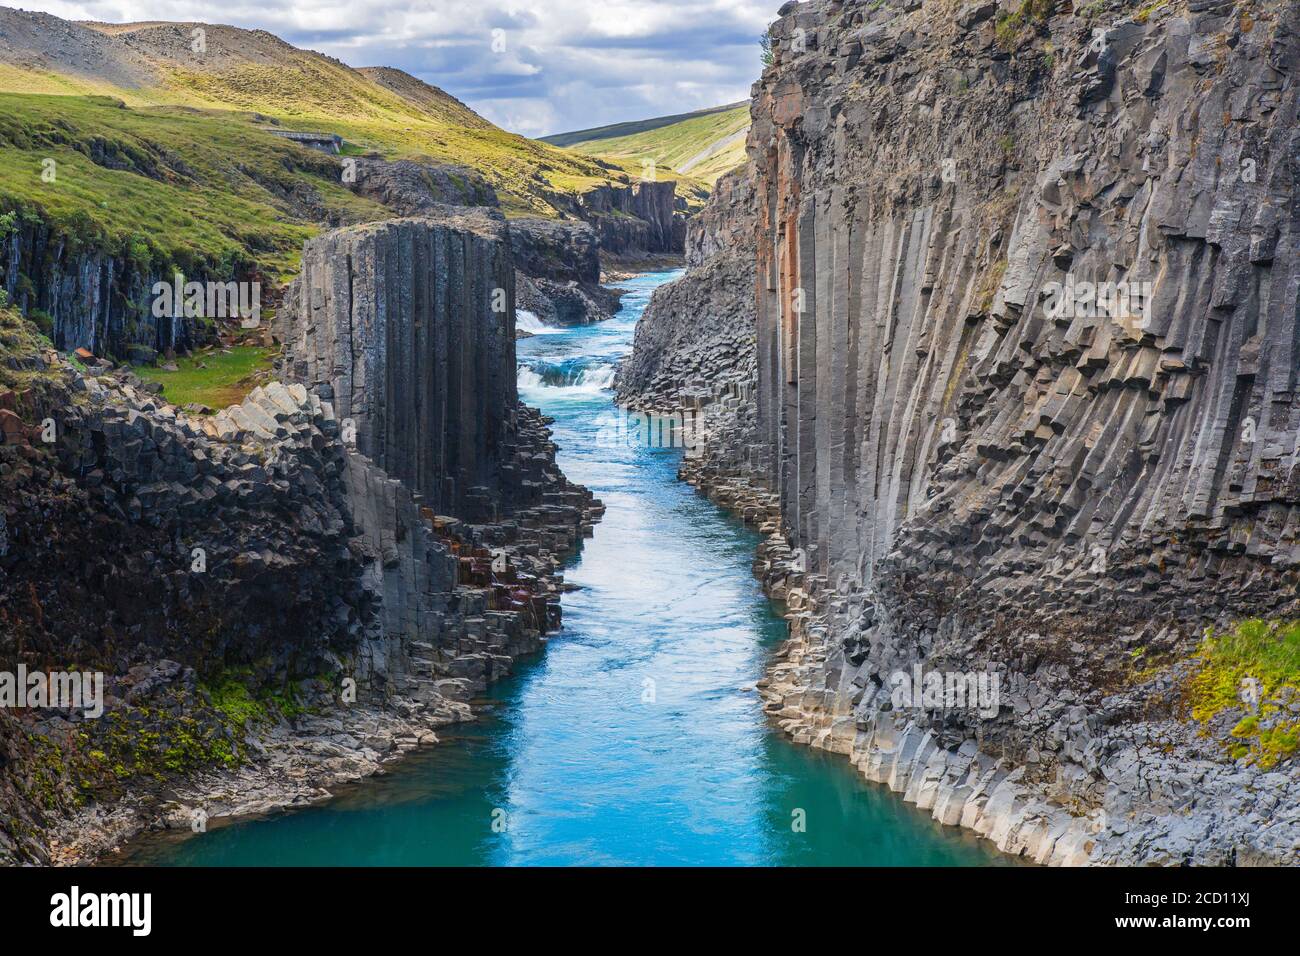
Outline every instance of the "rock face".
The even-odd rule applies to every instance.
[[[634,257],[648,253],[679,253],[683,251],[685,231],[684,201],[675,197],[676,184],[670,181],[643,181],[627,186],[602,185],[582,195],[580,215],[597,230],[602,251],[617,257]]]
[[[527,552],[532,575],[553,574],[561,554],[573,545],[595,509],[589,491],[569,484],[555,464],[555,448],[538,413],[518,403],[514,338],[514,259],[502,218],[483,210],[462,211],[436,219],[408,219],[337,230],[306,243],[301,273],[285,303],[285,370],[321,401],[332,402],[346,441],[356,444],[344,477],[360,535],[352,544],[368,563],[366,578],[380,612],[367,634],[364,670],[417,699],[431,684],[439,695],[465,699],[508,671],[513,658],[539,648],[541,634],[558,623],[558,598],[537,597],[524,582],[468,609],[457,591],[460,547]],[[488,649],[466,654],[461,633],[467,616],[476,618]]]
[[[756,255],[754,194],[749,169],[721,177],[703,212],[689,220],[686,237],[687,273],[683,277],[656,290],[635,333],[633,352],[617,372],[616,391],[619,401],[639,407],[672,410],[684,400],[709,402],[724,392],[756,385],[755,322]]]
[[[510,241],[517,269],[531,277],[562,283],[573,282],[594,286],[599,284],[601,272],[599,239],[593,227],[583,222],[524,218],[510,220]]]
[[[348,175],[351,163],[352,188],[357,192],[382,204],[400,216],[417,216],[432,213],[440,213],[448,206],[498,206],[498,198],[490,183],[477,171],[464,166],[423,163],[409,160],[387,161],[373,156],[344,160],[344,177]]]
[[[295,303],[288,303],[286,363],[293,377],[333,404],[339,417],[353,423],[358,451],[417,493],[435,510],[476,517],[490,516],[506,481],[507,441],[516,404],[514,326],[514,266],[502,221],[484,213],[438,220],[401,220],[336,230],[306,243]]]
[[[0,242],[0,280],[8,299],[39,323],[57,348],[72,350],[83,346],[96,354],[131,357],[132,346],[141,346],[148,357],[171,348],[180,349],[195,346],[203,334],[185,319],[155,318],[151,312],[152,290],[156,281],[172,282],[175,270],[142,270],[135,262],[103,250],[87,250],[40,222],[20,221]]]
[[[545,419],[516,401],[513,329],[513,259],[500,220],[478,214],[437,220],[406,220],[336,231],[310,242],[282,320],[297,333],[285,370],[301,372],[305,382],[271,383],[211,418],[190,417],[140,388],[132,375],[88,375],[39,347],[16,315],[0,311],[1,386],[11,373],[23,376],[21,393],[0,388],[0,619],[0,670],[53,668],[66,659],[104,674],[106,714],[98,721],[58,707],[0,713],[0,861],[84,861],[176,812],[161,803],[168,792],[222,814],[254,812],[324,796],[330,783],[359,778],[432,736],[432,728],[471,716],[468,702],[559,625],[560,564],[602,510],[586,489],[569,484],[557,467]],[[290,704],[256,705],[250,692]],[[86,793],[103,800],[77,812]],[[300,721],[295,707],[325,715]]]
[[[510,238],[517,269],[516,284],[519,307],[534,312],[544,324],[575,325],[601,321],[610,317],[617,306],[618,297],[601,286],[600,240],[595,229],[586,222],[523,218],[510,220]]]
[[[1043,862],[1300,863],[1300,770],[1288,760],[1271,772],[1228,753],[1227,740],[1189,720],[1182,701],[1200,634],[1251,617],[1300,617],[1300,428],[1295,151],[1300,12],[1292,3],[1177,2],[1134,16],[1126,4],[1102,3],[1072,16],[1063,4],[1036,4],[1012,16],[993,5],[888,0],[872,7],[821,0],[785,6],[772,30],[775,61],[756,88],[750,146],[758,205],[757,442],[746,451],[729,431],[687,475],[770,532],[757,566],[774,595],[788,600],[794,635],[764,687],[769,710],[796,739],[845,754],[864,772],[935,814]],[[998,674],[1002,694],[996,713],[893,699],[891,678],[919,666],[946,674]]]
[[[239,657],[275,634],[267,666],[283,673],[292,659],[311,669],[359,635],[360,586],[349,582],[361,569],[344,547],[349,519],[341,480],[346,449],[336,441],[338,427],[302,387],[275,384],[211,419],[189,418],[154,397],[124,385],[88,378],[74,379],[84,401],[33,409],[31,417],[50,416],[57,425],[55,445],[0,446],[5,459],[10,546],[0,569],[4,602],[23,623],[6,640],[7,654],[62,655],[123,671],[141,656],[179,659],[197,631],[204,634],[203,653],[217,660]],[[18,613],[27,586],[57,580],[65,582],[42,600],[40,616]]]

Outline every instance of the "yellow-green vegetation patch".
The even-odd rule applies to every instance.
[[[375,151],[387,159],[415,159],[469,165],[482,173],[498,193],[503,209],[518,215],[558,216],[557,194],[576,196],[615,177],[594,160],[496,127],[450,97],[408,76],[397,89],[380,84],[375,77],[387,71],[358,71],[298,51],[285,56],[292,62],[272,67],[247,64],[216,73],[175,68],[167,72],[166,85],[153,92],[160,100],[254,112],[277,120],[283,128],[337,133],[359,150]]]
[[[581,134],[567,134],[565,140],[568,148],[619,163],[626,170],[648,161],[654,163],[660,174],[667,170],[677,171],[710,187],[721,175],[745,162],[745,135],[750,123],[748,104],[729,109],[708,112],[687,117],[666,125],[655,126],[652,120],[644,124],[630,123],[591,131],[592,137],[571,142],[567,139]],[[641,125],[651,126],[646,129],[637,129]],[[625,128],[627,133],[618,135]]]
[[[302,690],[295,681],[281,689],[253,694],[247,683],[247,672],[237,669],[233,669],[223,674],[216,680],[202,686],[215,708],[233,731],[239,732],[252,725],[273,724],[281,717],[291,720],[310,712],[302,701]]]
[[[265,703],[255,699],[245,683],[233,676],[227,676],[217,682],[205,686],[213,705],[234,728],[243,728],[249,723],[264,723],[269,717]]]
[[[6,301],[5,293],[0,288],[0,354],[7,356],[26,356],[35,354],[46,343],[41,337],[36,326],[25,318]],[[0,362],[0,387],[12,389],[22,387],[25,381],[25,373],[10,367],[9,363]]]
[[[1134,20],[1139,23],[1146,23],[1151,15],[1168,5],[1169,0],[1154,0],[1141,8],[1134,16]]]
[[[995,27],[995,40],[1002,49],[1011,52],[1033,39],[1033,29],[1047,21],[1055,12],[1056,0],[1024,0],[1019,8],[998,18]]]
[[[1291,712],[1291,704],[1300,704],[1300,621],[1268,621],[1251,618],[1220,634],[1208,633],[1199,650],[1200,669],[1187,681],[1187,696],[1193,718],[1205,725],[1229,708],[1244,708],[1247,715],[1232,728],[1229,739],[1222,742],[1235,759],[1243,759],[1267,769],[1294,755],[1300,745],[1300,713]]]
[[[129,707],[105,715],[103,729],[97,740],[102,748],[91,752],[91,758],[100,760],[103,769],[119,781],[142,776],[161,778],[169,774],[214,766],[234,767],[241,762],[238,743],[232,743],[220,725],[158,708]]]
[[[233,346],[227,350],[217,349],[202,351],[175,361],[177,371],[171,371],[159,366],[145,366],[135,370],[140,379],[161,383],[164,387],[164,396],[171,404],[181,406],[196,404],[219,410],[242,401],[257,384],[258,373],[270,370],[279,351],[274,348],[251,346]]]
[[[311,220],[321,210],[342,222],[384,218],[384,208],[351,192],[342,184],[340,160],[263,132],[245,115],[164,108],[132,109],[111,98],[0,93],[0,210],[16,211],[28,219],[43,221],[75,242],[129,257],[142,267],[176,265],[185,268],[251,266],[277,278],[295,273],[303,241],[319,230]],[[304,193],[314,197],[311,209],[294,205]]]
[[[39,365],[41,352],[52,346],[34,323],[25,318],[7,302],[4,292],[0,289],[0,355],[17,362],[0,362],[0,390],[10,390],[18,392],[32,392],[37,404],[43,405],[50,400],[61,387],[59,374]],[[30,359],[33,367],[14,368],[13,365],[27,365]]]

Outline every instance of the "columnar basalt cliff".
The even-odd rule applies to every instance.
[[[359,452],[419,493],[435,510],[488,517],[505,481],[506,445],[515,406],[514,266],[503,222],[486,214],[472,214],[441,222],[411,219],[336,230],[305,244],[302,274],[294,290],[300,301],[288,304],[286,363],[290,374],[333,405],[339,417],[352,423]]]
[[[833,626],[804,628],[769,692],[788,729],[850,754],[869,775],[910,792],[944,819],[984,823],[1001,846],[1046,861],[1297,862],[1300,773],[1290,762],[1272,774],[1231,761],[1220,743],[1179,722],[1175,667],[1140,673],[1129,651],[1173,661],[1190,653],[1204,628],[1250,617],[1296,616],[1300,513],[1296,219],[1297,7],[1190,0],[1141,18],[1106,9],[1094,23],[1047,3],[1000,21],[994,5],[909,2],[874,11],[828,1],[791,8],[775,28],[778,61],[759,87],[752,140],[760,193],[759,418],[774,453],[767,476],[807,566],[816,612]],[[973,711],[891,709],[889,675],[920,661],[927,669],[999,672],[1006,695],[996,720],[980,720]],[[1048,312],[1045,291],[1086,282],[1131,288],[1131,299]],[[983,755],[1006,761],[1006,784]]]
[[[546,324],[583,324],[608,318],[617,305],[617,297],[601,287],[600,238],[594,227],[578,218],[561,220],[526,217],[510,221],[509,237],[515,264],[518,307],[532,311]],[[440,218],[466,214],[466,207],[500,209],[497,195],[483,176],[466,167],[405,160],[392,162],[370,156],[353,160],[351,189],[379,202],[399,216]],[[583,211],[577,202],[570,204],[575,214]]]
[[[602,510],[589,492],[564,480],[542,416],[518,403],[514,388],[513,259],[497,222],[476,216],[411,220],[338,231],[311,243],[284,318],[300,333],[285,370],[302,370],[310,384],[272,382],[211,418],[191,417],[142,390],[132,374],[89,375],[40,346],[27,322],[0,310],[7,363],[0,377],[0,475],[6,506],[0,515],[0,669],[48,672],[68,663],[105,675],[105,714],[96,720],[68,707],[39,707],[0,714],[0,861],[76,862],[96,858],[144,827],[191,825],[193,815],[236,815],[319,799],[337,782],[364,777],[419,744],[434,742],[436,727],[470,716],[469,702],[559,624],[559,565]]]
[[[1300,11],[1292,3],[1178,0],[1134,13],[1130,5],[889,0],[876,6],[817,0],[785,6],[772,30],[774,61],[755,90],[750,148],[758,200],[757,447],[742,455],[729,432],[683,473],[770,533],[755,568],[787,607],[793,635],[763,686],[769,712],[797,740],[845,754],[871,779],[888,784],[944,822],[974,828],[1005,850],[1048,863],[1300,863],[1300,770],[1288,752],[1261,755],[1250,715],[1285,730],[1289,689],[1262,705],[1244,701],[1196,718],[1197,645],[1207,628],[1300,616],[1300,434],[1296,154]],[[991,714],[893,693],[915,667],[942,675],[996,674],[1002,698]]]
[[[160,268],[134,261],[127,255],[100,248],[91,248],[38,220],[23,219],[13,225],[7,235],[0,235],[0,290],[25,313],[43,322],[50,340],[60,349],[86,348],[98,354],[150,360],[164,350],[191,348],[209,333],[186,318],[154,317],[151,307],[153,287],[159,282],[172,282],[181,266]],[[248,278],[253,273],[247,269],[214,277],[217,282]]]
[[[686,222],[684,200],[676,196],[675,182],[646,180],[627,186],[600,186],[582,195],[579,214],[595,228],[600,238],[601,249],[608,254],[618,257],[635,257],[649,253],[680,253],[684,246]]]

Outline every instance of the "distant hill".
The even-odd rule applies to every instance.
[[[352,152],[375,151],[390,159],[422,157],[472,166],[488,177],[508,213],[553,216],[570,206],[579,194],[605,181],[625,180],[629,171],[502,130],[448,94],[402,71],[383,67],[355,69],[322,54],[297,48],[264,31],[198,23],[144,23],[112,24],[66,21],[54,16],[0,7],[0,93],[113,96],[141,113],[171,106],[197,109],[247,127],[275,122],[283,128],[338,133]]]
[[[347,157],[363,155],[460,167],[482,174],[508,217],[591,218],[582,196],[605,185],[630,186],[641,172],[640,165],[568,151],[500,129],[454,97],[400,70],[382,67],[356,69],[319,53],[299,49],[264,31],[197,23],[91,23],[0,7],[0,243],[11,296],[58,280],[54,273],[27,275],[49,250],[97,250],[118,264],[131,262],[136,273],[249,274],[284,280],[296,273],[303,240],[326,227],[391,217],[393,210],[349,187],[342,177]],[[315,132],[340,137],[342,157],[329,155],[274,134],[286,131]],[[701,206],[708,192],[696,179],[667,174],[692,209]],[[22,261],[16,281],[9,260]]]
[[[737,103],[694,112],[625,123],[543,137],[543,142],[617,162],[638,164],[649,158],[660,166],[712,185],[719,176],[745,161],[745,140],[749,127],[749,103]]]

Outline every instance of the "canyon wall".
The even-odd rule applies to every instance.
[[[676,197],[676,183],[669,181],[642,181],[629,186],[601,185],[581,195],[578,214],[595,228],[599,236],[602,251],[616,257],[635,258],[646,254],[680,253],[684,246],[686,222],[684,201]]]
[[[1277,733],[1291,727],[1287,687],[1257,706],[1244,699],[1201,710],[1202,635],[1249,619],[1300,617],[1300,431],[1296,155],[1300,12],[1292,3],[1185,0],[1149,5],[886,0],[874,6],[819,0],[785,5],[772,29],[774,60],[755,89],[749,145],[757,207],[756,394],[753,402],[719,401],[705,454],[682,473],[767,534],[755,569],[784,606],[793,631],[762,687],[769,714],[798,741],[844,754],[869,778],[888,785],[945,823],[973,828],[1005,850],[1048,863],[1300,863],[1300,774],[1293,759],[1261,752],[1250,715]],[[996,678],[1002,697],[989,711],[895,692],[918,668],[945,678]],[[664,310],[626,378],[654,394],[657,369],[685,367],[693,345],[668,347],[690,305]]]
[[[0,862],[91,860],[144,826],[189,826],[190,812],[232,816],[320,798],[337,782],[360,778],[434,735],[435,727],[471,716],[468,702],[559,625],[559,565],[600,513],[599,503],[560,473],[544,418],[516,401],[513,332],[513,258],[495,219],[458,216],[343,229],[311,241],[282,317],[297,334],[284,370],[302,372],[304,381],[272,382],[211,417],[190,416],[144,390],[129,370],[96,376],[63,361],[12,311],[0,309],[0,482],[6,504],[0,522],[0,670],[48,671],[74,662],[104,675],[105,714],[97,719],[64,707],[23,708],[0,716]]]
[[[565,325],[586,324],[607,319],[617,310],[618,296],[601,286],[600,239],[595,229],[587,222],[571,220],[563,221],[519,217],[509,222],[510,239],[516,266],[516,293],[519,308],[531,311],[546,325]]]
[[[69,351],[84,347],[97,354],[149,361],[159,352],[196,346],[210,334],[210,330],[198,327],[193,320],[154,317],[152,313],[153,289],[156,282],[172,282],[178,269],[134,262],[129,256],[100,248],[91,248],[35,218],[19,217],[7,235],[0,235],[0,269],[5,295],[40,326],[57,348]]]
[[[725,391],[752,390],[757,378],[755,343],[755,198],[750,167],[720,177],[703,211],[688,220],[685,241],[687,271],[683,277],[656,290],[635,332],[633,352],[618,370],[615,387],[619,402],[642,408],[674,410],[682,400],[708,403]]]
[[[1207,627],[1254,617],[1296,617],[1300,518],[1296,133],[1299,10],[1292,3],[1173,2],[1139,17],[1117,2],[1077,15],[1065,4],[1028,4],[1007,16],[994,3],[890,2],[873,9],[827,1],[787,6],[773,31],[776,60],[757,89],[751,140],[759,200],[758,425],[772,453],[766,473],[806,573],[810,607],[789,658],[774,674],[768,700],[790,732],[849,754],[873,779],[886,779],[949,822],[977,823],[1004,847],[1045,861],[1296,862],[1300,820],[1273,804],[1300,794],[1297,768],[1231,760],[1222,741],[1181,719],[1179,669]],[[1005,696],[995,718],[940,707],[901,712],[891,701],[890,675],[922,662],[926,669],[999,673]],[[1074,308],[1052,308],[1062,286],[1080,289]],[[1092,295],[1085,282],[1125,292]],[[1135,668],[1134,655],[1169,666]]]

